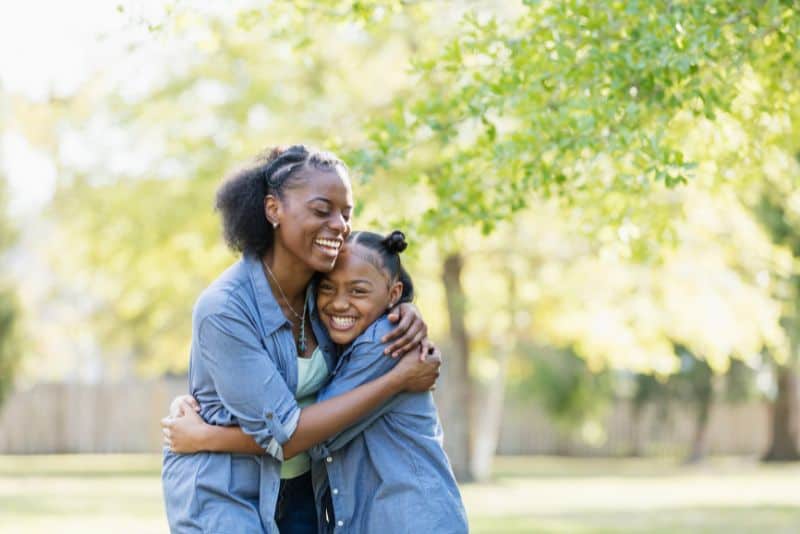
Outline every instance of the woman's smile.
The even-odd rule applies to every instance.
[[[336,258],[343,243],[343,240],[339,238],[318,238],[313,241],[326,255]]]

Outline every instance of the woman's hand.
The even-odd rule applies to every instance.
[[[439,376],[439,370],[441,363],[441,354],[436,348],[430,345],[431,350],[421,357],[414,351],[410,352],[403,356],[391,372],[398,373],[405,387],[403,391],[414,392],[424,392],[435,388],[435,384],[436,380]]]
[[[421,341],[427,337],[427,326],[423,320],[419,310],[411,303],[401,303],[393,308],[388,315],[388,319],[392,322],[397,324],[396,328],[384,336],[381,341],[385,343],[393,342],[385,349],[384,353],[397,357],[408,352],[417,346]]]
[[[185,411],[189,411],[200,412],[200,406],[196,399],[190,395],[180,395],[173,399],[170,405],[169,412],[169,416],[174,418],[183,415]]]
[[[161,420],[161,424],[164,444],[170,447],[171,452],[182,453],[191,453],[206,450],[205,443],[210,427],[188,403],[181,403],[179,407],[180,411],[176,417],[168,416]]]

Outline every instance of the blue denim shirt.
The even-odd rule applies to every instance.
[[[258,257],[247,255],[222,274],[199,298],[194,309],[189,374],[190,393],[200,402],[202,419],[212,424],[228,426],[238,425],[264,448],[266,455],[260,456],[220,453],[176,454],[165,450],[162,474],[167,515],[172,532],[277,533],[274,516],[280,481],[282,446],[295,430],[301,413],[294,396],[297,385],[297,352],[291,326],[271,292]],[[333,368],[334,346],[318,319],[311,293],[312,327],[329,369]]]
[[[377,533],[413,533],[460,534],[468,532],[466,514],[452,470],[442,445],[442,432],[432,394],[427,393],[401,393],[356,425],[308,451],[313,459],[312,472],[318,509],[323,511],[328,490],[333,504],[335,521],[332,525],[326,525],[324,513],[318,513],[320,520],[320,532]],[[387,373],[398,361],[384,355],[380,338],[394,328],[385,316],[376,321],[347,348],[340,357],[331,382],[319,392],[318,401],[337,396]]]

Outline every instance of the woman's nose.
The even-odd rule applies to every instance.
[[[331,228],[341,234],[346,236],[349,232],[349,225],[346,219],[341,213],[337,213],[332,216],[329,224]]]

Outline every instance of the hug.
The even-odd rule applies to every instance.
[[[440,356],[427,338],[427,329],[413,301],[413,282],[399,259],[408,244],[399,230],[385,236],[369,232],[351,232],[353,197],[347,167],[337,157],[302,145],[276,149],[229,177],[217,192],[216,207],[221,214],[226,242],[242,256],[202,293],[194,308],[189,373],[190,396],[178,397],[163,424],[166,441],[162,477],[168,520],[173,533],[405,533],[467,533],[466,515],[452,470],[442,445],[442,431],[431,391],[439,372]]]

